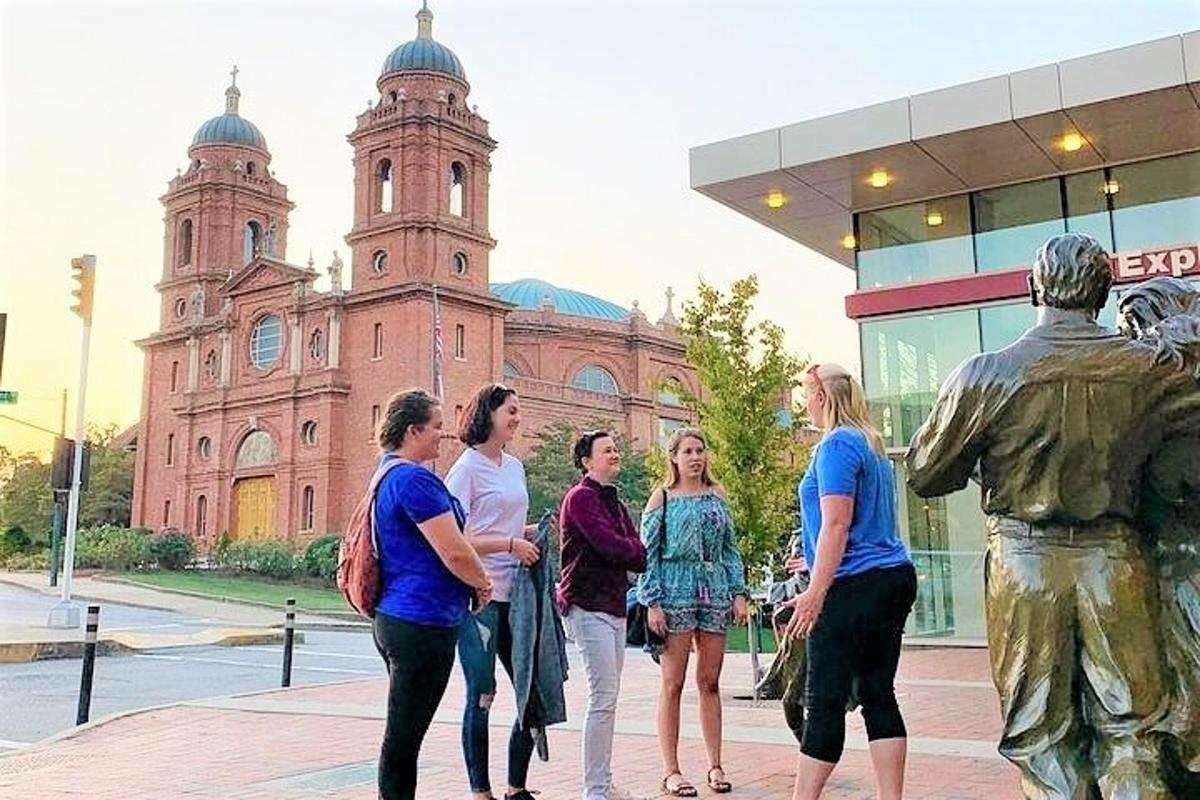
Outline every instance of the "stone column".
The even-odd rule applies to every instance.
[[[188,373],[187,392],[194,392],[198,389],[199,381],[200,353],[198,336],[193,335],[188,338]]]
[[[221,346],[220,369],[220,385],[224,387],[229,386],[231,382],[232,352],[232,339],[230,330],[222,330],[219,335]]]
[[[340,360],[340,315],[337,309],[331,308],[328,312],[328,345],[327,366],[331,369],[339,368]]]

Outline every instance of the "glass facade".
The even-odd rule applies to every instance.
[[[1086,233],[1096,238],[1111,252],[1124,252],[1200,241],[1200,151],[1181,155],[860,213],[856,217],[858,287],[865,289],[992,271],[1029,267],[1037,250],[1050,236],[1067,231]]]

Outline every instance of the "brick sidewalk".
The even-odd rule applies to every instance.
[[[204,701],[121,717],[0,759],[0,795],[33,798],[240,798],[368,800],[374,798],[373,761],[381,734],[386,682],[366,680]],[[981,650],[915,649],[905,651],[898,687],[911,738],[906,797],[945,800],[1006,800],[1019,797],[1016,772],[994,752],[999,726],[996,697],[986,678],[986,654]],[[730,698],[749,683],[746,656],[730,656],[725,675],[725,765],[737,799],[788,798],[796,749],[776,703],[754,704]],[[614,760],[617,782],[647,796],[658,796],[661,768],[654,731],[658,670],[646,656],[630,652],[625,671]],[[463,688],[458,668],[422,750],[420,800],[454,800],[469,797],[458,738]],[[567,685],[571,721],[550,731],[551,762],[533,764],[530,781],[545,800],[579,797],[579,730],[586,691],[575,655],[573,678]],[[825,795],[830,798],[870,798],[874,792],[860,716],[850,716],[847,752]],[[698,730],[695,692],[685,692],[681,755],[686,775],[701,784],[706,766]],[[502,689],[492,713],[493,782],[502,787],[503,750],[512,716],[511,690]]]

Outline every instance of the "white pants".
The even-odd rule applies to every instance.
[[[626,618],[571,607],[566,618],[573,640],[581,653],[588,681],[589,699],[585,718],[582,751],[584,778],[583,800],[605,800],[606,789],[612,782],[611,762],[617,704],[624,658],[626,631]]]

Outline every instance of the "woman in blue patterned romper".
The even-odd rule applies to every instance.
[[[665,775],[661,786],[670,796],[695,797],[697,788],[681,775],[678,756],[681,696],[693,642],[697,656],[696,676],[701,726],[710,766],[706,781],[713,791],[724,794],[732,789],[721,766],[721,709],[719,681],[726,645],[726,630],[730,623],[744,624],[748,613],[743,561],[735,543],[732,517],[721,487],[710,476],[705,438],[698,429],[681,429],[672,436],[668,447],[671,475],[664,487],[651,495],[643,516],[641,534],[647,550],[647,567],[638,584],[638,600],[648,608],[648,625],[666,641],[661,657],[662,681],[656,720]],[[663,542],[664,500],[666,523]]]

